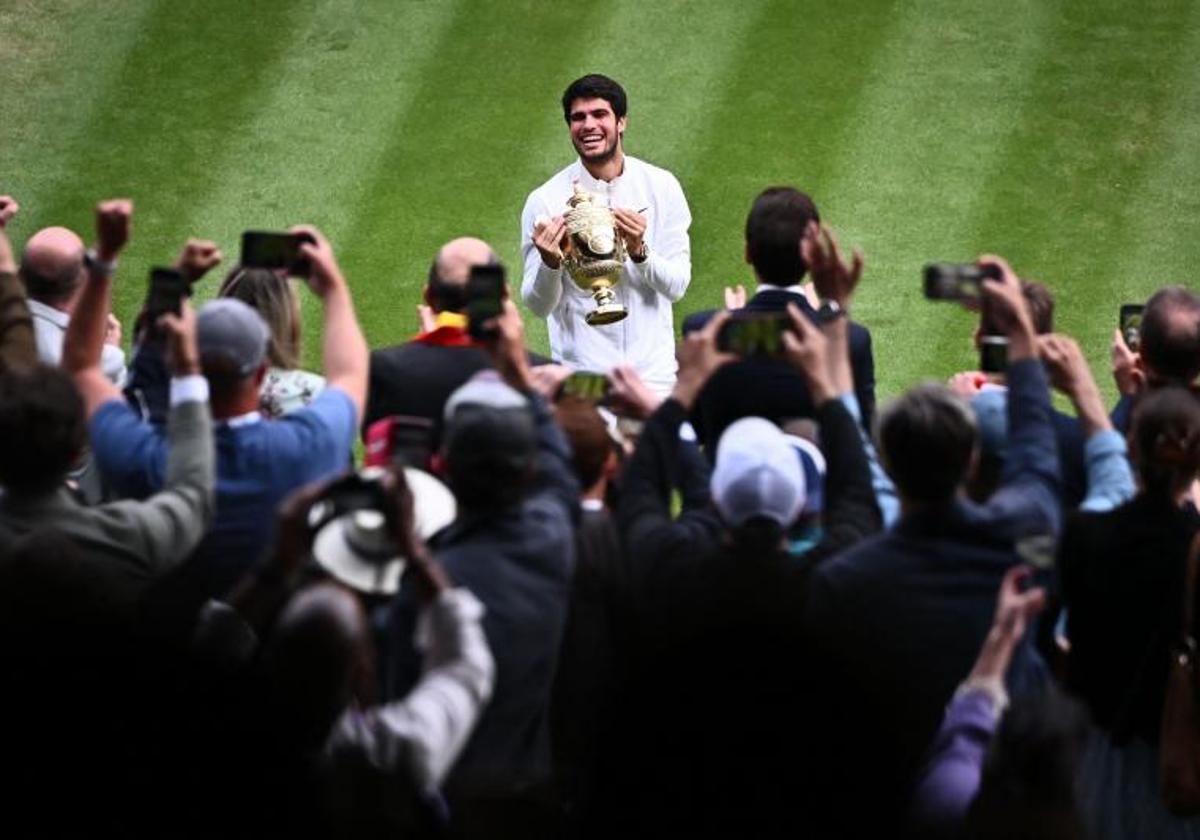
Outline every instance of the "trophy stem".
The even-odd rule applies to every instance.
[[[585,322],[592,326],[600,326],[618,322],[627,317],[627,309],[621,304],[617,302],[611,286],[606,283],[598,283],[592,286],[592,295],[597,305],[597,309],[585,316]]]

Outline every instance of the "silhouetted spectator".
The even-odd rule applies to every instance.
[[[821,660],[812,680],[821,700],[822,733],[829,740],[814,756],[822,773],[826,808],[853,826],[894,826],[921,756],[937,728],[943,708],[989,629],[995,592],[1005,571],[1016,561],[1015,550],[1048,552],[1060,526],[1058,468],[1046,376],[1036,357],[1036,335],[1016,277],[1002,260],[988,257],[980,262],[1000,269],[1005,280],[984,282],[984,292],[996,321],[1009,340],[1008,396],[1010,447],[1004,480],[985,506],[966,502],[960,495],[976,455],[978,432],[966,402],[941,386],[924,385],[908,392],[881,413],[878,432],[881,457],[900,494],[902,516],[892,531],[862,542],[814,570],[809,593],[810,622]],[[1040,661],[1027,644],[1018,653],[1009,682],[1020,689],[1043,678]],[[847,796],[853,788],[856,802],[868,796],[875,806],[855,811]]]

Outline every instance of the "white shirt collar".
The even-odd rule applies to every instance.
[[[68,326],[70,318],[69,314],[61,310],[36,300],[28,299],[27,302],[32,315],[49,321],[60,328],[64,329]]]
[[[578,180],[583,187],[589,191],[605,194],[615,190],[629,171],[630,156],[625,155],[623,168],[621,174],[609,181],[605,181],[595,178],[588,170],[581,160],[576,160],[574,179]]]
[[[257,423],[262,420],[262,416],[260,412],[256,410],[250,412],[221,420],[215,425],[231,428],[239,428]]]
[[[787,286],[779,286],[767,283],[759,282],[757,286],[756,292],[771,291],[782,291],[802,296],[806,296],[805,291],[802,284],[795,284]]]

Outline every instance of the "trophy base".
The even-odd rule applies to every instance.
[[[628,313],[625,307],[618,303],[612,302],[599,305],[596,310],[585,315],[585,322],[591,326],[602,326],[618,322],[627,317]]]

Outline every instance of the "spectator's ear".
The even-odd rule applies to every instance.
[[[270,366],[270,359],[264,359],[254,376],[255,387],[260,390]]]
[[[610,483],[614,480],[620,469],[621,462],[615,449],[610,449],[607,456],[602,469],[602,474],[605,481]]]

